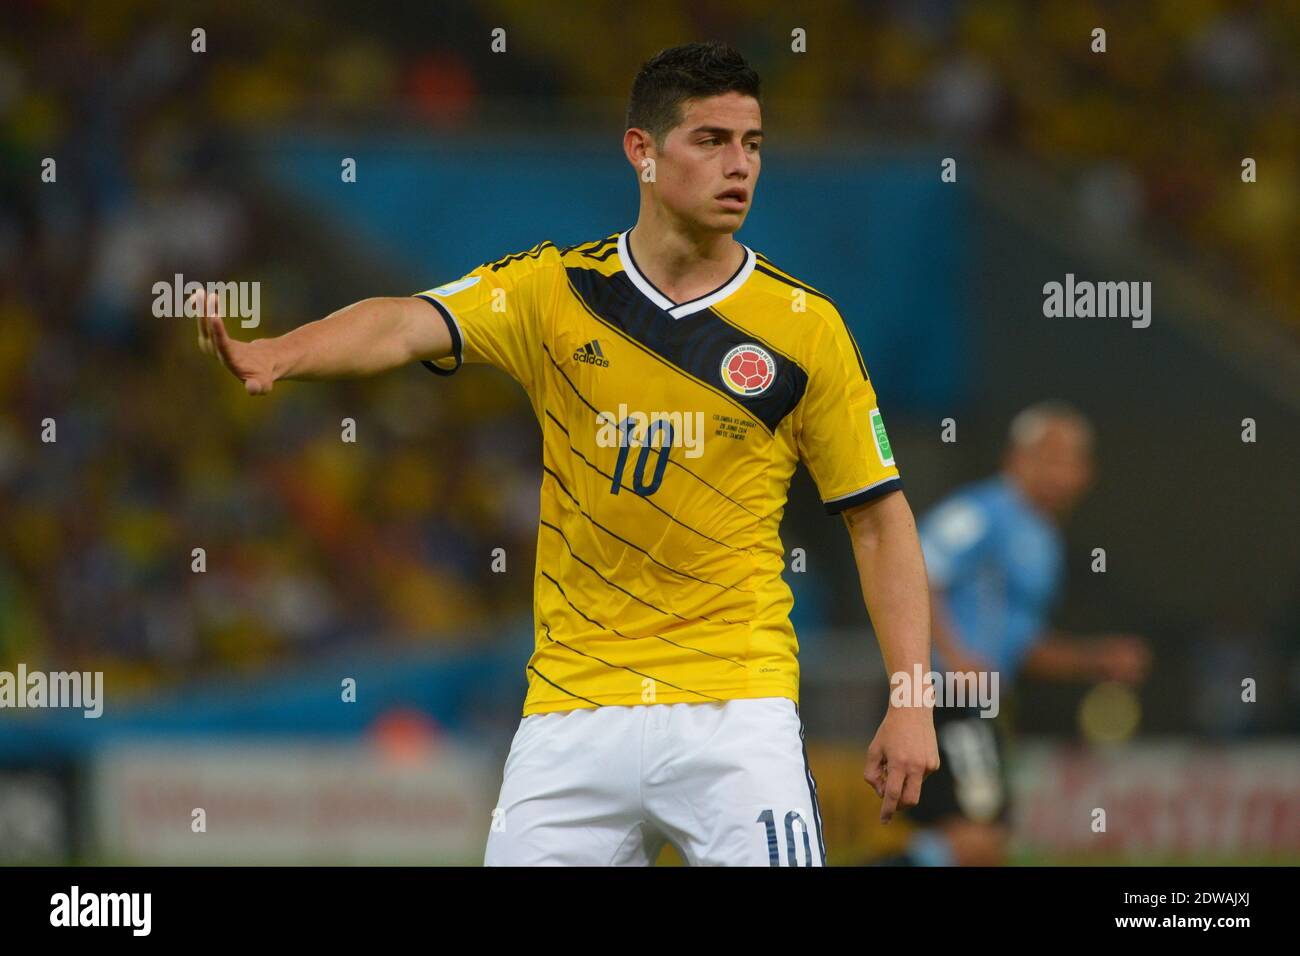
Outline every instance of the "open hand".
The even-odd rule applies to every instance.
[[[220,296],[216,293],[196,292],[190,301],[196,303],[202,298],[202,314],[197,317],[199,349],[206,354],[215,356],[236,377],[242,381],[249,395],[269,394],[275,380],[275,364],[268,338],[246,343],[230,338],[220,312]]]

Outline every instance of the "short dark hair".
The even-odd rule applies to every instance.
[[[760,101],[760,77],[737,50],[720,41],[691,43],[664,49],[642,65],[633,82],[626,118],[627,128],[641,128],[651,134],[657,146],[662,147],[668,132],[683,121],[682,105],[686,100],[738,92]]]

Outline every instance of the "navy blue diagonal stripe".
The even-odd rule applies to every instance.
[[[595,316],[677,369],[739,405],[772,432],[797,405],[807,388],[808,372],[750,331],[734,326],[712,308],[675,319],[636,289],[623,271],[609,276],[594,270],[570,266],[566,270],[572,290]],[[758,344],[770,353],[776,366],[773,383],[757,396],[742,396],[730,391],[722,382],[722,360],[731,348],[746,343]]]
[[[685,466],[670,457],[669,464],[678,468],[683,472],[752,516],[758,518],[759,516],[745,505],[731,497]],[[549,349],[543,342],[543,352],[561,378],[569,387],[574,396],[595,414],[600,414],[593,404],[581,393],[551,354]],[[570,451],[579,458],[595,468],[577,449],[570,444]],[[547,411],[547,415],[568,435],[568,429],[564,426]],[[610,475],[600,472],[603,476],[613,479]],[[662,511],[657,505],[653,505],[657,509]]]

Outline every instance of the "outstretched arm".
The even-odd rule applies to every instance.
[[[375,374],[420,359],[438,359],[452,354],[450,331],[428,303],[412,296],[365,299],[280,336],[243,342],[230,337],[219,314],[219,295],[207,295],[203,314],[198,320],[198,341],[201,351],[214,356],[243,383],[250,395],[269,394],[275,381],[283,379],[303,380],[358,377]]]
[[[924,561],[912,512],[901,490],[843,512],[852,540],[863,594],[889,675],[904,674],[911,680],[918,665],[922,676],[930,672],[930,605]],[[931,706],[894,706],[892,702],[868,750],[868,759],[864,777],[882,799],[881,821],[888,823],[896,809],[914,806],[919,802],[923,778],[940,767]]]

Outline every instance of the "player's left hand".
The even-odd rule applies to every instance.
[[[868,756],[864,777],[882,800],[881,822],[887,824],[897,810],[915,806],[919,803],[923,778],[938,769],[940,762],[931,708],[920,706],[895,706],[891,705],[868,749]]]

